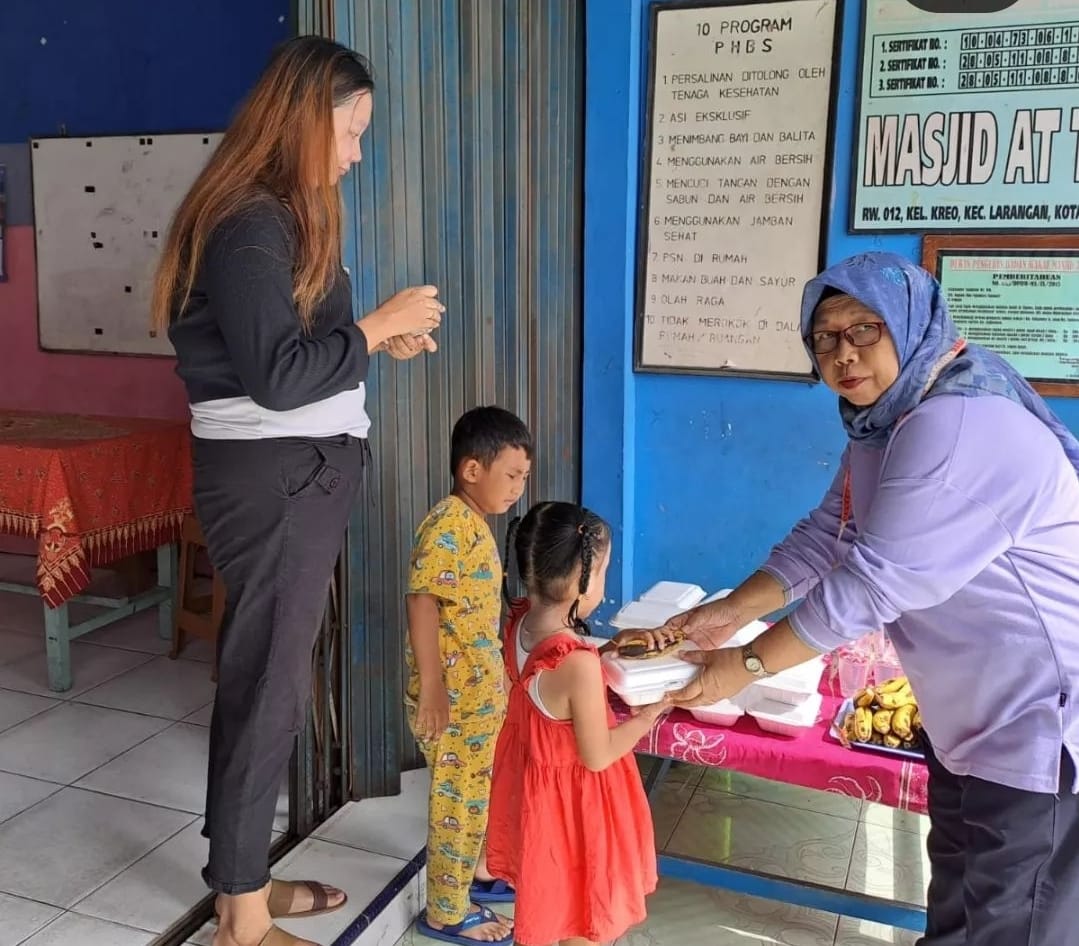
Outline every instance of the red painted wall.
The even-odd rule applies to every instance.
[[[9,280],[0,284],[0,408],[58,412],[181,419],[189,416],[184,389],[174,372],[173,358],[96,355],[78,355],[40,351],[38,340],[34,231],[30,225],[5,229],[5,257]]]

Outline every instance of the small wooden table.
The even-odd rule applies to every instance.
[[[192,509],[190,439],[187,423],[144,419],[113,418],[0,410],[0,532],[34,539],[38,545],[36,587],[0,582],[0,590],[39,595],[43,599],[50,689],[61,692],[71,688],[70,640],[141,610],[157,607],[161,638],[171,638],[176,592],[176,547],[183,518]],[[90,583],[92,569],[150,549],[157,549],[158,586],[134,596],[114,599],[82,594]],[[73,601],[101,606],[109,610],[76,625],[69,622],[68,604]]]

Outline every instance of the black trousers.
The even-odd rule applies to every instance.
[[[1066,753],[1062,755],[1058,795],[1027,792],[971,777],[957,777],[946,770],[927,747],[929,812],[931,824],[928,842],[931,873],[927,904],[927,932],[918,942],[922,946],[1072,946],[1079,943],[1079,796],[1072,793],[1076,769]]]
[[[325,608],[329,586],[350,513],[370,456],[366,441],[345,436],[329,439],[195,440],[193,445],[195,510],[205,534],[210,560],[222,577],[228,597],[218,647],[218,684],[210,734],[205,835],[210,841],[209,862],[202,874],[210,889],[235,895],[258,890],[269,881],[268,856],[276,801],[310,697],[313,647]]]

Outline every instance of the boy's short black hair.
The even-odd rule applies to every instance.
[[[451,439],[451,473],[455,478],[462,463],[469,459],[475,459],[488,468],[502,450],[509,448],[520,448],[531,460],[533,452],[533,440],[527,426],[513,413],[497,406],[484,406],[471,409],[461,416],[453,428]]]

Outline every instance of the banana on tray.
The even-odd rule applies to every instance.
[[[845,744],[856,743],[915,750],[921,746],[921,721],[915,697],[905,675],[859,691],[852,700],[852,708],[844,720],[840,735]]]

